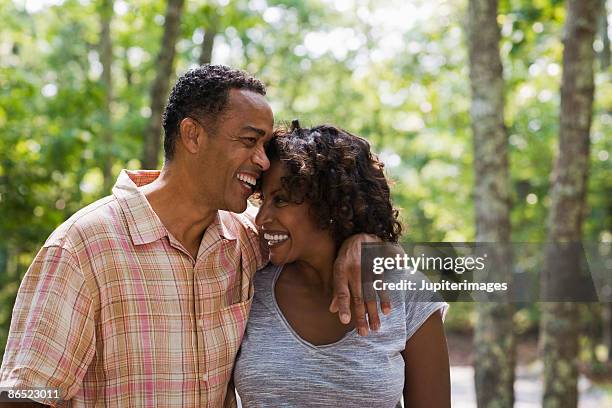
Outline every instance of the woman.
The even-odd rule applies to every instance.
[[[277,131],[267,150],[271,165],[260,186],[262,201],[256,223],[268,245],[271,263],[254,277],[255,296],[234,374],[234,382],[244,407],[397,407],[403,395],[406,407],[450,407],[450,392],[448,357],[442,324],[447,305],[442,302],[416,302],[414,292],[395,292],[389,294],[393,306],[390,314],[382,317],[380,329],[365,337],[357,336],[352,322],[345,326],[327,309],[332,297],[333,280],[332,269],[336,251],[343,240],[354,233],[371,233],[388,242],[397,242],[402,229],[390,201],[390,191],[383,172],[383,166],[371,152],[367,141],[338,128],[327,125],[301,130],[296,120],[291,130]]]

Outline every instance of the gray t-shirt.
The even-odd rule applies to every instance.
[[[256,273],[254,281],[255,293],[245,334],[235,365],[234,382],[243,407],[372,407],[391,408],[400,406],[404,383],[404,361],[401,354],[408,340],[432,313],[439,310],[445,315],[448,305],[443,302],[415,302],[416,297],[422,296],[422,292],[400,291],[388,292],[392,305],[392,312],[386,317],[379,311],[381,318],[381,329],[361,338],[354,329],[335,343],[316,346],[299,337],[284,317],[277,304],[273,289],[282,267],[271,264]]]

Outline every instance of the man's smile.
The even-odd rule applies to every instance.
[[[251,195],[256,184],[258,177],[258,176],[251,173],[243,172],[239,172],[236,177],[237,178],[244,189],[245,193],[248,193],[248,195]]]

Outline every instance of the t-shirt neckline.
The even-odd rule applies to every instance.
[[[344,334],[342,338],[335,342],[326,344],[318,345],[309,342],[301,337],[293,328],[285,317],[276,300],[275,289],[276,283],[285,265],[277,265],[275,268],[273,277],[271,281],[270,294],[272,304],[277,315],[280,320],[293,339],[310,349],[319,350],[331,348],[342,344],[357,334],[356,328],[354,328],[350,331]]]

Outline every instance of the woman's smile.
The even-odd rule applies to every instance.
[[[290,235],[284,232],[273,231],[271,232],[264,232],[264,238],[266,241],[269,247],[276,247],[290,239]]]

